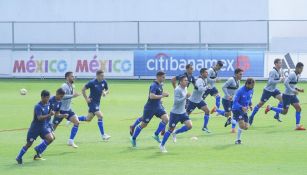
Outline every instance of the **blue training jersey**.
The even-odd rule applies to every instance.
[[[148,108],[157,108],[161,106],[161,99],[150,99],[149,97],[150,93],[152,93],[156,95],[162,95],[163,91],[162,85],[160,84],[156,81],[154,81],[151,85],[149,89],[148,99],[146,104],[145,107]]]
[[[179,77],[186,76],[188,80],[188,85],[187,86],[188,88],[191,82],[195,87],[196,79],[195,78],[191,73],[191,75],[186,72],[185,73],[180,75],[176,76],[176,80],[179,80],[181,78]]]
[[[247,107],[251,105],[252,103],[253,89],[248,89],[245,85],[241,87],[236,93],[234,98],[233,103],[232,109],[235,110],[241,110],[243,106],[244,107]]]
[[[41,127],[45,126],[46,120],[39,121],[37,116],[46,115],[49,113],[50,109],[50,105],[49,103],[45,104],[44,104],[41,102],[39,102],[36,106],[35,104],[34,110],[34,114],[32,124],[33,125],[40,127]]]
[[[103,80],[100,82],[96,79],[92,79],[94,80],[91,80],[85,85],[86,89],[90,89],[90,93],[89,98],[93,99],[92,100],[92,102],[99,103],[100,103],[100,98],[101,100],[102,93],[104,90],[108,90],[108,85],[106,81],[107,80]]]
[[[61,107],[62,103],[61,101],[57,101],[55,97],[56,96],[54,96],[50,98],[49,101],[50,107],[49,111],[51,111],[51,110],[55,112],[59,112]],[[46,121],[47,122],[49,122],[51,118],[50,116]]]

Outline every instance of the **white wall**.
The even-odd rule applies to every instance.
[[[83,21],[108,20],[121,20],[173,20],[226,20],[249,19],[266,19],[268,14],[268,4],[267,0],[38,0],[0,0],[0,21],[56,21],[79,20]]]

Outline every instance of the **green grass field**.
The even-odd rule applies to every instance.
[[[101,108],[104,113],[105,132],[113,136],[109,142],[103,142],[99,134],[96,119],[89,123],[81,124],[76,139],[77,149],[66,146],[70,131],[70,127],[62,126],[56,130],[56,140],[47,149],[44,154],[45,161],[33,161],[34,149],[30,148],[24,157],[24,165],[20,166],[16,164],[15,159],[20,149],[25,143],[27,130],[21,130],[3,131],[5,130],[25,128],[29,127],[33,116],[33,107],[40,99],[40,90],[47,89],[53,93],[64,82],[60,80],[22,80],[0,79],[0,97],[1,101],[0,110],[0,175],[59,174],[110,174],[141,175],[152,174],[196,174],[205,174],[210,175],[217,174],[256,175],[276,174],[280,175],[299,174],[307,174],[307,131],[294,131],[295,123],[294,109],[291,107],[287,116],[282,116],[283,123],[279,123],[273,119],[273,112],[265,116],[262,108],[255,118],[254,124],[248,131],[244,131],[242,137],[243,145],[234,145],[236,134],[230,134],[230,127],[224,129],[225,118],[213,116],[210,120],[209,127],[213,133],[209,134],[202,133],[203,115],[199,114],[191,115],[194,128],[190,131],[178,136],[178,140],[175,145],[170,138],[166,146],[169,153],[164,154],[160,153],[158,145],[151,137],[158,124],[159,120],[155,117],[147,128],[141,133],[138,139],[138,149],[131,149],[129,138],[129,126],[142,112],[144,103],[146,102],[150,81],[127,81],[109,80],[110,92],[107,98],[103,98]],[[82,96],[73,100],[73,108],[77,115],[87,115],[87,106]],[[307,123],[307,96],[302,93],[299,97],[302,104],[302,125]],[[257,82],[253,101],[255,105],[260,98],[264,83]],[[169,112],[173,102],[173,95],[163,100],[164,107]],[[86,80],[76,80],[76,89],[79,93]],[[164,90],[173,94],[173,90],[168,80],[165,84]],[[20,88],[26,88],[28,92],[27,96],[22,96],[18,93]],[[211,107],[215,99],[209,96],[206,100]],[[307,83],[297,85],[307,89]],[[269,103],[276,105],[277,101],[271,99]],[[190,139],[194,136],[198,137],[197,142]],[[34,144],[40,143],[40,138]],[[222,84],[218,83],[219,90]],[[284,88],[280,84],[281,91]]]

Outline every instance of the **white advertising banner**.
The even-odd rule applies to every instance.
[[[272,69],[274,66],[274,61],[277,57],[278,58],[282,59],[282,63],[283,63],[282,67],[282,71],[285,77],[286,76],[287,76],[289,72],[295,70],[295,66],[298,62],[302,62],[305,66],[306,68],[307,64],[307,53],[273,53],[267,52],[265,55],[265,61],[264,78],[268,78],[269,73]],[[307,79],[307,71],[306,69],[302,71],[301,78],[303,79]]]
[[[90,52],[86,51],[86,52],[77,51],[71,52],[62,51],[58,52],[51,51],[45,52],[40,51],[34,52],[19,51],[15,52],[11,52],[11,64],[10,71],[14,77],[62,77],[68,71],[73,71],[77,77],[91,77],[95,76],[95,72],[100,69],[104,70],[106,77],[126,77],[133,76],[134,69],[133,60],[133,52],[125,51],[118,51]]]

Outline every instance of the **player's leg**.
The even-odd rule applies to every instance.
[[[48,146],[49,145],[53,142],[55,138],[53,134],[51,133],[53,132],[48,132],[48,129],[47,131],[43,131],[42,135],[41,136],[42,140],[43,139],[41,143],[34,148],[36,152],[36,155],[34,156],[34,160],[40,160],[42,159],[41,154],[45,151]]]
[[[208,133],[211,133],[209,129],[208,128],[209,118],[210,120],[209,113],[209,109],[207,105],[207,104],[202,101],[204,103],[200,106],[202,106],[201,109],[201,110],[205,112],[204,117],[204,122],[202,130]]]
[[[148,124],[152,118],[154,114],[154,111],[148,109],[144,109],[143,114],[142,122],[137,126],[136,126],[133,134],[130,140],[132,145],[132,147],[136,147],[136,140],[139,135],[144,128],[147,127]]]
[[[212,88],[210,91],[210,95],[213,96],[214,96],[215,100],[215,105],[218,110],[220,107],[220,102],[221,98],[218,91],[216,87]]]
[[[296,103],[292,103],[292,105],[295,109],[296,111],[295,115],[296,119],[296,130],[307,130],[300,124],[301,118],[301,107],[299,102],[296,96],[294,99],[294,102]]]
[[[55,131],[59,124],[62,122],[63,118],[58,117],[54,116],[56,117],[53,117],[52,124],[53,130]]]
[[[78,131],[79,126],[79,122],[78,118],[75,114],[74,112],[70,111],[69,114],[68,119],[72,124],[73,122],[73,126],[71,130],[70,137],[68,141],[68,145],[73,147],[76,148],[78,147],[74,142],[75,137]]]
[[[176,118],[176,116],[177,114],[170,113],[169,129],[168,130],[164,135],[162,141],[160,145],[160,150],[162,153],[166,153],[167,151],[165,147],[165,145],[169,137],[173,132],[178,122],[178,118]]]
[[[137,118],[133,124],[131,125],[130,126],[130,135],[132,136],[134,132],[135,127],[141,123],[142,121],[142,116],[138,118]]]
[[[21,149],[19,153],[16,158],[16,160],[18,164],[22,164],[23,162],[22,158],[23,156],[32,145],[34,141],[38,136],[40,134],[36,133],[35,133],[34,129],[30,128],[27,134],[27,142]]]
[[[277,108],[282,108],[283,107],[282,96],[280,93],[274,97],[277,99],[278,99],[279,103],[278,102]],[[278,112],[275,112],[274,118],[279,122],[282,122],[280,118],[280,116]]]
[[[293,100],[292,96],[287,95],[283,94],[282,97],[282,108],[277,107],[273,107],[269,105],[267,106],[265,110],[265,114],[269,113],[268,112],[272,110],[273,111],[276,113],[285,115],[286,114],[288,113],[288,109],[290,105],[291,104],[296,102],[294,101]]]
[[[152,137],[159,143],[161,143],[159,136],[160,132],[165,129],[166,125],[168,124],[169,118],[167,114],[164,110],[160,109],[160,111],[159,109],[155,115],[159,118],[161,119],[161,121],[158,126],[158,127],[154,133]]]
[[[235,144],[241,144],[241,138],[242,132],[243,130],[247,130],[249,126],[248,119],[248,118],[247,114],[245,114],[241,111],[236,111],[236,120],[237,120],[239,125],[238,129],[237,138]]]
[[[96,117],[97,115],[98,120],[97,124],[100,132],[101,134],[101,136],[104,141],[107,141],[112,137],[104,132],[103,117],[103,113],[100,111],[96,111],[98,112],[95,112]]]
[[[249,121],[248,121],[250,125],[252,125],[254,120],[254,117],[259,110],[271,96],[271,93],[268,91],[264,89],[259,103],[255,106],[253,110],[251,115],[249,117]]]

